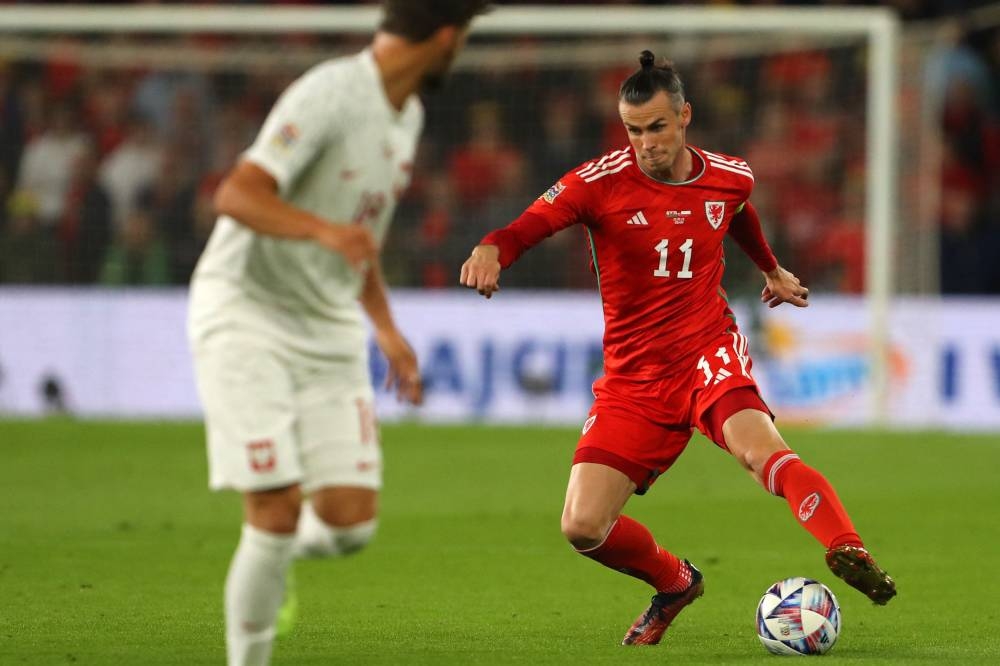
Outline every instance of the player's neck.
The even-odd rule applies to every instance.
[[[409,97],[419,90],[424,74],[424,65],[425,57],[419,51],[418,47],[397,36],[381,32],[376,34],[371,46],[372,51],[387,99],[397,111],[401,110]]]
[[[692,152],[685,144],[671,166],[663,170],[652,170],[639,163],[640,168],[646,175],[655,180],[667,183],[683,183],[690,179],[694,168]]]

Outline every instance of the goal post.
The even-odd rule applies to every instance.
[[[893,292],[893,253],[898,190],[897,178],[898,132],[896,89],[898,84],[900,21],[894,12],[886,8],[803,8],[584,6],[501,6],[475,22],[472,43],[458,65],[475,66],[479,38],[496,39],[529,36],[561,37],[614,36],[693,36],[782,35],[804,40],[841,37],[859,40],[864,44],[866,77],[864,123],[864,206],[865,294],[867,301],[870,386],[870,422],[884,424],[888,416],[889,318]],[[150,34],[220,33],[238,35],[327,34],[362,35],[372,32],[380,15],[377,7],[275,7],[231,6],[90,6],[78,4],[55,6],[10,6],[0,11],[0,35],[13,37],[135,33]],[[10,44],[0,50],[10,58]]]

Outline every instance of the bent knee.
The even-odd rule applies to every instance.
[[[311,500],[317,514],[324,523],[334,528],[346,528],[376,519],[378,510],[378,493],[374,490],[358,488],[329,488],[318,491],[312,495]]]
[[[564,514],[561,523],[561,530],[566,539],[578,550],[584,550],[597,547],[603,542],[611,525],[607,520],[594,516]]]
[[[318,514],[311,503],[306,503],[298,528],[296,543],[296,558],[321,558],[342,556],[355,553],[363,549],[373,539],[377,529],[377,520],[372,519],[341,525],[332,525],[322,516]]]
[[[764,446],[756,447],[744,453],[741,460],[742,464],[749,470],[754,477],[761,480],[765,470],[768,460],[776,453],[783,451],[792,451],[779,436],[779,437],[768,442]]]
[[[312,496],[311,509],[307,511],[307,530],[300,529],[300,539],[308,544],[308,549],[315,556],[342,556],[358,552],[371,542],[377,530],[378,493],[372,490],[359,488],[329,488],[317,492]]]
[[[374,538],[377,531],[377,520],[371,519],[351,525],[334,528],[334,540],[338,554],[343,555],[353,554],[365,548]]]
[[[789,448],[767,415],[753,410],[746,410],[731,417],[724,423],[724,432],[728,449],[739,464],[756,476],[762,473],[768,459],[775,453]]]
[[[368,504],[349,504],[345,505],[321,506],[316,509],[317,515],[328,525],[337,529],[344,529],[372,521],[377,520],[377,511],[374,505]]]

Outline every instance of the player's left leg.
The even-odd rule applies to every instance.
[[[295,548],[296,558],[311,558],[347,555],[359,551],[373,539],[377,528],[378,497],[382,482],[382,457],[373,403],[374,397],[366,366],[360,362],[333,366],[320,373],[305,376],[300,394],[300,419],[298,427],[302,444],[302,466],[305,473],[303,488],[309,499],[303,507],[298,525]]]
[[[299,397],[300,407],[297,429],[302,443],[300,453],[304,474],[303,489],[308,499],[302,506],[296,530],[293,551],[296,558],[322,558],[348,555],[359,551],[373,539],[377,529],[378,496],[381,485],[381,453],[372,403],[373,395],[365,372],[349,369],[336,376],[309,377]],[[278,637],[291,633],[297,618],[297,596],[295,585],[290,584],[278,617]]]
[[[723,422],[722,430],[724,443],[732,454],[768,492],[786,499],[799,523],[827,548],[843,544],[862,545],[861,540],[837,495],[823,475],[803,462],[786,444],[766,412],[753,407],[738,405],[737,401],[748,405],[760,400],[751,388],[743,388],[725,395],[713,409],[731,413]]]
[[[313,490],[309,501],[303,505],[296,536],[295,553],[297,558],[317,558],[350,555],[364,548],[374,537],[377,527],[378,491],[372,488],[344,486],[328,486]]]
[[[732,454],[769,493],[785,498],[797,521],[827,548],[827,562],[833,572],[877,603],[884,604],[895,595],[895,585],[891,578],[881,570],[868,553],[847,512],[832,486],[821,473],[804,463],[787,445],[774,425],[769,411],[753,387],[742,387],[722,395],[711,407],[702,420],[708,435]]]
[[[302,504],[293,544],[293,556],[297,559],[337,557],[353,554],[364,548],[374,537],[377,527],[377,513],[378,491],[370,488],[354,487],[323,487],[313,491],[309,499]],[[277,619],[277,636],[284,637],[290,635],[297,621],[298,613],[297,587],[294,570],[290,568],[286,588],[286,594]]]

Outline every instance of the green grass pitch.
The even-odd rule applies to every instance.
[[[302,614],[294,635],[277,643],[274,664],[709,664],[775,661],[754,638],[755,604],[770,582],[792,575],[816,577],[835,590],[844,615],[840,640],[823,663],[938,664],[1000,663],[1000,435],[786,431],[793,448],[832,480],[873,552],[896,579],[901,594],[886,607],[875,607],[824,569],[822,548],[797,526],[783,502],[764,493],[725,455],[699,438],[645,498],[634,498],[626,511],[649,525],[661,543],[700,566],[706,575],[706,595],[682,614],[659,647],[630,649],[617,645],[626,628],[649,600],[646,586],[574,554],[559,534],[559,513],[576,432],[560,429],[403,426],[383,427],[387,466],[380,535],[369,549],[350,559],[296,564]],[[80,423],[61,421],[0,422],[0,664],[224,664],[221,603],[223,581],[240,526],[237,496],[208,492],[201,427],[189,424]]]

